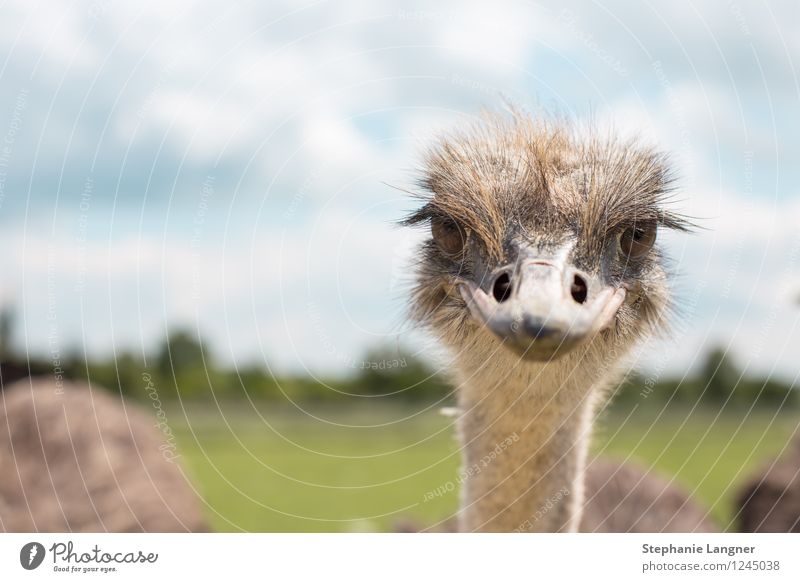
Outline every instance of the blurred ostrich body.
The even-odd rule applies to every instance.
[[[165,454],[165,437],[156,427],[156,420],[131,404],[124,404],[102,389],[92,389],[86,384],[68,382],[58,387],[52,379],[34,378],[19,381],[0,392],[0,530],[10,532],[34,531],[43,532],[166,532],[207,531],[208,527],[197,497],[172,454]]]
[[[509,117],[491,116],[464,131],[444,137],[427,155],[421,183],[425,205],[407,219],[406,224],[430,223],[432,237],[423,244],[412,297],[412,316],[436,335],[449,350],[460,413],[458,425],[465,474],[459,518],[460,531],[577,531],[584,508],[587,452],[594,419],[621,362],[635,344],[664,326],[669,300],[666,271],[655,240],[657,228],[686,229],[686,222],[663,207],[671,182],[664,157],[637,142],[593,136],[582,138],[564,122],[535,121],[516,111]],[[702,513],[683,495],[662,487],[664,495],[678,495],[685,503],[670,504],[671,515],[661,515],[665,529],[712,530]],[[645,512],[659,512],[659,495],[652,496],[652,503],[629,517],[628,529],[653,526],[653,519],[641,520]],[[600,463],[605,479],[591,479],[592,486],[619,482],[618,472]],[[654,479],[642,475],[632,499],[642,501]],[[607,508],[602,488],[592,493],[590,508]],[[619,508],[632,509],[627,496],[616,493]],[[589,521],[601,530],[610,525],[594,514]],[[621,529],[624,521],[616,514],[612,527]],[[623,478],[630,483],[630,469],[623,469]]]
[[[773,460],[755,474],[741,487],[736,500],[739,532],[800,533],[800,438],[795,437],[784,454]]]

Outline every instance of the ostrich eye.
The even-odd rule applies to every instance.
[[[656,239],[657,226],[654,224],[648,224],[628,228],[622,232],[619,241],[620,250],[623,256],[632,259],[637,259],[643,257],[653,246]]]
[[[431,231],[433,238],[442,251],[449,255],[457,255],[462,251],[466,241],[466,237],[463,229],[453,219],[442,217],[436,217],[431,220]]]

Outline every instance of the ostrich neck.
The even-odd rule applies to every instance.
[[[583,476],[592,422],[599,391],[593,389],[596,379],[581,369],[557,364],[535,364],[520,362],[515,358],[515,363],[484,362],[459,382],[459,403],[461,411],[459,426],[463,464],[460,476],[462,484],[462,505],[459,517],[460,531],[527,531],[536,532],[577,531],[583,503]]]

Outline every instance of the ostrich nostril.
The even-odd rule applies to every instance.
[[[498,276],[493,285],[493,296],[500,303],[505,301],[511,296],[511,280],[508,273],[503,273]]]
[[[576,274],[574,277],[571,287],[571,295],[576,302],[581,304],[585,302],[587,298],[587,285],[584,279],[580,276]]]

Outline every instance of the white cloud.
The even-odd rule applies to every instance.
[[[533,12],[525,4],[516,4],[505,10],[494,10],[484,3],[468,3],[457,9],[453,8],[443,13],[439,23],[440,31],[437,35],[446,53],[466,62],[472,67],[479,67],[497,74],[516,74],[532,56],[531,52],[539,27]]]

